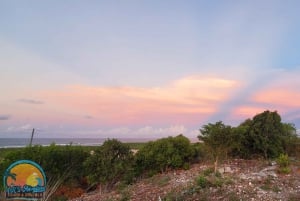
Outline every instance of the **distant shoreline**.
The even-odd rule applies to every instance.
[[[77,146],[100,146],[104,141],[108,139],[113,139],[111,138],[34,138],[32,143],[33,147],[35,145],[48,146],[54,143],[55,144],[60,146],[64,146],[72,144],[72,145]],[[25,147],[29,145],[30,139],[28,138],[0,138],[0,148],[20,148]],[[159,138],[115,138],[122,142],[126,143],[143,142],[147,142],[152,141],[157,139]],[[195,139],[190,139],[191,142],[195,142],[197,141],[196,137]]]

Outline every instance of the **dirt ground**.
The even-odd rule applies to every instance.
[[[278,165],[274,162],[270,162],[259,160],[232,160],[219,166],[219,170],[220,174],[218,180],[213,181],[214,185],[198,187],[197,178],[207,170],[211,168],[208,164],[195,164],[188,170],[178,170],[156,175],[150,178],[144,179],[139,181],[133,185],[120,187],[113,191],[108,193],[103,193],[98,190],[83,195],[79,198],[74,199],[70,201],[106,201],[121,200],[141,201],[182,200],[230,200],[277,201],[292,201],[300,200],[300,162],[295,160],[290,167],[291,171],[289,174],[282,174],[278,173]],[[208,180],[216,178],[207,176]]]

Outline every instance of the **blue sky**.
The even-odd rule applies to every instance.
[[[0,99],[0,137],[11,136],[20,137],[32,127],[39,128],[44,136],[107,137],[131,136],[136,137],[157,137],[183,133],[191,137],[196,136],[199,128],[205,123],[221,120],[232,125],[236,125],[245,119],[265,110],[277,110],[282,116],[284,120],[300,126],[300,112],[298,103],[300,84],[296,75],[299,75],[300,17],[298,10],[300,1],[265,1],[0,1],[0,78],[2,95]]]

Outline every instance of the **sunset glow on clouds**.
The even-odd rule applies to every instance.
[[[296,71],[287,72],[283,72],[274,79],[273,81],[263,88],[253,97],[254,101],[261,103],[266,103],[273,104],[274,106],[278,106],[281,109],[289,110],[291,109],[300,108],[300,78],[299,80],[300,71],[296,69]]]
[[[197,124],[206,117],[214,112],[217,104],[227,99],[232,92],[239,86],[235,81],[215,78],[195,77],[188,77],[176,81],[167,86],[151,88],[125,87],[101,87],[79,86],[73,86],[57,91],[43,92],[41,99],[47,100],[47,102],[54,104],[56,108],[63,108],[78,115],[88,115],[92,117],[91,121],[100,124],[116,126],[117,125],[148,125],[149,123],[152,125],[177,124]]]
[[[234,126],[264,110],[277,110],[284,120],[300,127],[300,62],[299,58],[300,40],[299,1],[289,4],[279,1],[223,2],[164,2],[160,1],[108,2],[94,2],[88,4],[82,1],[67,2],[63,1],[24,2],[4,1],[0,7],[0,70],[0,137],[27,137],[32,128],[36,128],[40,137],[128,137],[155,138],[182,133],[194,139],[204,124],[222,120],[226,123]]]
[[[267,110],[278,111],[287,121],[291,121],[297,124],[300,118],[300,102],[297,100],[300,100],[300,80],[298,76],[300,72],[299,70],[294,70],[287,72],[281,72],[276,75],[269,77],[270,81],[259,89],[253,95],[249,97],[248,104],[236,108],[233,112],[233,116],[239,116],[244,119],[247,118],[252,117],[262,111]]]

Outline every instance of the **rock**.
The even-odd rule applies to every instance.
[[[239,176],[240,179],[245,180],[249,178],[243,173],[242,172]]]
[[[232,167],[226,166],[222,167],[217,170],[222,174],[227,173],[233,173],[234,171],[230,168]]]
[[[270,166],[272,167],[267,167],[260,171],[262,172],[273,171],[277,169],[277,167],[275,166]]]

